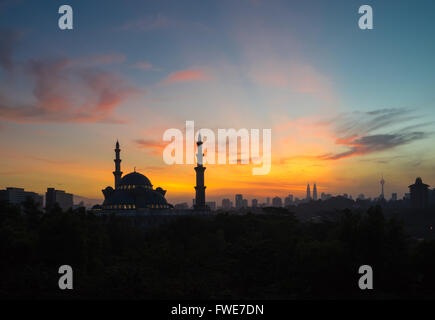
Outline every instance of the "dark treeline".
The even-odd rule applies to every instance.
[[[198,299],[251,299],[418,298],[435,298],[435,241],[414,241],[406,235],[400,222],[385,218],[380,207],[373,207],[363,214],[344,210],[337,221],[301,222],[285,209],[273,210],[262,215],[235,215],[221,214],[211,217],[185,216],[144,228],[146,217],[97,216],[82,209],[63,213],[58,207],[44,214],[30,201],[26,201],[21,209],[4,203],[0,205],[0,298],[49,298]],[[74,290],[61,291],[58,287],[58,267],[65,264],[72,265],[74,272]],[[358,289],[358,268],[362,265],[371,265],[374,271],[374,291]]]

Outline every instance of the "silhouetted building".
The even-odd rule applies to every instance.
[[[230,199],[223,199],[222,202],[222,209],[227,210],[231,209],[232,205]]]
[[[306,199],[308,201],[312,200],[311,199],[310,186],[311,185],[307,184]]]
[[[416,183],[409,186],[410,192],[411,206],[414,208],[427,208],[428,206],[429,189],[429,185],[423,183],[421,178],[419,177],[418,177],[415,182]]]
[[[312,200],[317,201],[318,197],[317,192],[317,187],[315,183],[314,182],[312,196]]]
[[[206,206],[211,210],[215,211],[216,209],[216,202],[214,201],[209,201],[211,202],[206,202]]]
[[[34,192],[30,192],[26,191],[22,188],[7,187],[5,190],[0,190],[0,200],[6,201],[12,204],[20,204],[25,201],[28,199],[26,198],[31,198],[35,201],[34,202],[41,206],[43,205],[43,196],[38,194]]]
[[[258,206],[258,200],[256,199],[252,199],[252,203],[251,201],[252,205],[252,208],[257,208]]]
[[[285,207],[292,205],[293,203],[293,195],[290,194],[289,196],[284,199],[284,206],[287,206]]]
[[[397,201],[397,193],[392,193],[391,200],[392,201]]]
[[[272,206],[275,207],[282,207],[282,199],[279,197],[274,197],[272,200]]]
[[[46,211],[51,209],[55,206],[56,202],[62,210],[66,211],[72,208],[73,206],[73,195],[62,190],[57,190],[53,188],[47,188],[46,197]]]
[[[266,206],[270,206],[270,197],[267,197],[266,200]]]
[[[243,207],[243,195],[239,194],[236,194],[235,197],[235,205],[236,209],[244,208]]]
[[[120,165],[121,164],[119,143],[117,140],[115,151],[116,155],[115,162],[115,171],[113,172],[114,176],[115,188],[109,186],[102,190],[104,197],[103,205],[99,207],[103,210],[121,212],[127,214],[132,210],[152,210],[173,209],[173,206],[166,201],[165,197],[166,191],[159,187],[155,189],[147,177],[135,171],[123,176]]]
[[[248,200],[247,199],[243,199],[242,202],[242,206],[243,208],[247,208],[248,206]]]
[[[189,209],[189,207],[188,203],[184,202],[183,203],[179,203],[174,205],[174,208],[180,210],[185,210]]]

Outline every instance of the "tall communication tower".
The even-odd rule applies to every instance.
[[[383,199],[385,199],[384,194],[384,187],[385,181],[383,177],[383,173],[382,176],[382,177],[380,181],[381,187],[381,194],[380,198]]]

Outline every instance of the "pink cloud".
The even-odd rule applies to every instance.
[[[163,84],[167,84],[181,82],[203,81],[207,81],[211,79],[212,78],[203,71],[199,69],[191,69],[189,70],[183,70],[171,73],[163,82]]]
[[[126,121],[120,118],[113,112],[132,95],[142,91],[134,87],[114,73],[91,67],[77,67],[68,59],[47,60],[34,60],[26,63],[24,69],[19,76],[31,77],[35,102],[26,104],[10,101],[5,97],[0,97],[0,119],[7,121],[25,123],[60,122],[72,122],[84,123],[99,122],[122,123]]]

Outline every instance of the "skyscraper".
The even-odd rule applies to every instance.
[[[307,191],[306,200],[309,201],[311,200],[311,197],[310,186],[311,185],[307,184]]]
[[[256,208],[258,205],[258,200],[256,199],[252,199],[252,203],[251,201],[252,205],[251,204],[252,208]]]
[[[231,209],[231,203],[230,199],[222,199],[222,209],[226,210]]]
[[[289,206],[293,204],[293,195],[290,194],[289,196],[284,199],[284,205],[285,207]]]
[[[282,207],[282,199],[279,197],[274,197],[272,200],[272,206],[275,207]]]
[[[313,189],[313,200],[316,201],[317,201],[317,189],[316,184],[314,184]]]
[[[239,209],[243,207],[243,195],[241,194],[236,194],[235,197],[235,205],[236,209]]]

